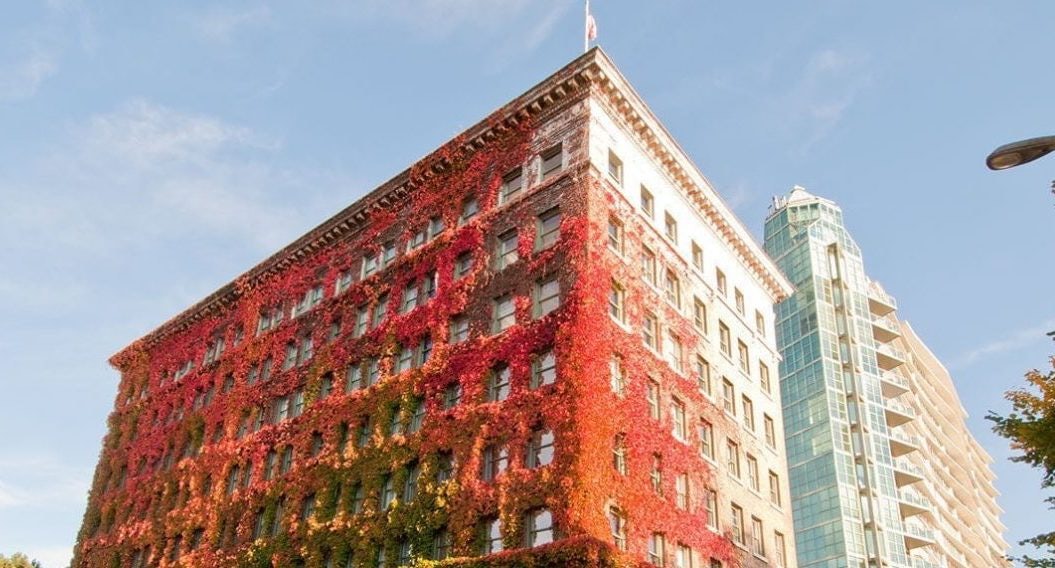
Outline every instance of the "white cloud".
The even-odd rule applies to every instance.
[[[35,95],[42,83],[58,71],[58,59],[57,50],[40,46],[33,46],[28,53],[0,68],[0,102],[8,102],[26,99]]]
[[[808,152],[811,147],[829,134],[842,120],[862,90],[873,81],[865,57],[847,52],[830,49],[826,49],[813,53],[798,79],[779,101],[786,120],[802,129],[798,150],[802,153]]]
[[[262,4],[242,9],[235,9],[227,7],[214,7],[196,19],[194,23],[195,30],[203,37],[208,40],[220,43],[231,42],[236,34],[245,29],[267,24],[272,21],[272,13],[268,6]]]
[[[0,175],[0,242],[18,243],[18,247],[0,248],[0,265],[15,267],[0,277],[0,292],[19,301],[0,304],[0,311],[55,311],[75,305],[78,298],[99,293],[105,274],[94,267],[101,261],[129,270],[127,256],[144,251],[187,252],[187,244],[215,243],[218,251],[239,251],[262,255],[283,246],[318,219],[355,197],[347,180],[331,171],[277,166],[281,141],[213,117],[176,110],[144,100],[134,100],[110,112],[99,114],[68,130],[66,138],[36,160]],[[69,280],[67,275],[91,271],[94,281]]]
[[[436,39],[473,30],[492,33],[501,32],[523,40],[525,32],[528,39],[527,50],[531,50],[547,37],[557,17],[565,11],[569,3],[557,0],[334,0],[330,5],[332,10],[358,20],[390,20],[411,28],[419,35]]]
[[[955,367],[964,367],[983,359],[991,356],[1024,348],[1039,342],[1051,340],[1046,334],[1055,329],[1055,317],[1034,326],[1014,331],[1004,336],[972,349],[966,352],[956,359]]]

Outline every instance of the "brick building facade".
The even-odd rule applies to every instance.
[[[111,361],[122,377],[74,557],[74,566],[398,566],[419,558],[501,567],[529,555],[541,566],[622,565],[641,561],[670,566],[793,566],[794,555],[772,327],[774,303],[791,292],[785,280],[600,49],[594,49],[217,292],[118,353]]]

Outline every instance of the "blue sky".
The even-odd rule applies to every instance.
[[[363,0],[357,1],[124,3],[55,0],[11,3],[0,20],[0,295],[0,384],[6,405],[0,416],[0,554],[23,550],[51,567],[63,565],[70,555],[118,378],[105,362],[109,355],[240,273],[575,57],[581,51],[582,5],[575,0]],[[952,371],[975,433],[993,456],[1011,542],[1050,528],[1055,515],[1042,506],[1038,472],[1006,461],[1010,451],[982,418],[988,410],[1006,411],[1001,395],[1055,350],[1043,332],[1055,329],[1055,302],[1052,297],[1055,201],[1047,190],[1055,174],[1055,156],[1004,173],[985,170],[983,158],[995,145],[1055,132],[1055,75],[1052,71],[1054,4],[1050,0],[894,2],[835,0],[745,3],[594,0],[600,43],[747,225],[759,235],[770,197],[798,184],[840,203],[872,274],[896,297],[904,316]]]

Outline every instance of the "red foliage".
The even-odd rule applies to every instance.
[[[536,133],[527,125],[469,155],[458,138],[410,170],[413,189],[401,207],[373,208],[366,228],[349,239],[320,249],[265,278],[240,278],[228,310],[151,343],[139,341],[114,358],[123,376],[73,563],[78,566],[132,565],[140,552],[170,566],[177,534],[182,540],[181,563],[199,566],[291,564],[295,557],[320,566],[326,553],[342,560],[350,551],[365,561],[382,545],[394,559],[398,539],[427,551],[438,528],[450,530],[455,555],[475,555],[481,517],[498,514],[503,522],[507,548],[523,541],[523,512],[543,505],[551,510],[560,533],[569,538],[550,547],[571,566],[617,565],[618,552],[585,537],[610,541],[606,505],[615,504],[627,513],[629,554],[642,559],[650,532],[665,532],[670,546],[680,541],[706,556],[734,560],[729,540],[707,530],[699,494],[711,474],[693,446],[673,440],[668,422],[649,419],[644,377],[655,377],[697,411],[722,420],[687,378],[673,371],[607,315],[606,295],[612,278],[640,283],[637,263],[625,263],[605,252],[605,222],[612,204],[584,167],[571,167],[531,188],[519,205],[497,208],[496,197],[504,172],[528,161]],[[498,335],[477,328],[471,341],[447,344],[451,314],[479,312],[498,285],[515,291],[517,324]],[[442,217],[446,231],[334,296],[338,279],[399,234],[400,248],[434,216]],[[519,227],[519,267],[497,276],[490,264],[491,222],[500,218]],[[308,402],[302,415],[240,436],[238,431],[276,398],[304,391]],[[558,245],[535,251],[535,203],[541,194],[561,203],[562,220]],[[421,466],[421,479],[415,500],[381,511],[376,499],[385,474],[401,489],[409,463]],[[535,277],[559,274],[563,306],[543,318],[533,319],[530,292]],[[526,468],[522,451],[536,425],[551,429],[557,438],[554,462],[542,468]],[[381,381],[367,389],[346,393],[341,386],[347,365],[379,356]],[[395,373],[391,365],[400,345],[414,345],[427,335],[435,342],[431,358],[421,368]],[[407,313],[397,313],[404,286],[416,284],[434,270],[438,276],[437,296]],[[510,448],[509,470],[492,482],[480,480],[481,451],[490,442]],[[556,354],[559,378],[553,386],[529,389],[533,357],[551,346]],[[512,395],[500,403],[483,402],[487,375],[499,361],[509,365]],[[381,325],[353,338],[356,312],[388,293],[388,316]],[[426,400],[426,418],[419,433],[382,434],[395,411],[408,419],[418,399]],[[557,566],[510,551],[487,561],[451,561],[456,566]],[[268,452],[293,445],[296,461],[289,473],[263,478]],[[311,336],[315,347],[309,363],[282,370],[287,344]],[[690,512],[673,507],[674,475],[686,471],[696,492]],[[622,397],[609,389],[609,359],[620,352],[631,379]],[[630,475],[621,476],[612,468],[612,442],[619,431],[627,433]],[[258,511],[268,525],[282,501],[284,528],[274,539],[252,539]],[[290,318],[289,307],[320,283],[327,298],[302,316]],[[251,482],[227,495],[230,465],[253,466]],[[437,482],[438,452],[451,450],[457,467],[453,481]],[[663,454],[663,496],[652,492],[649,474],[653,453]],[[441,405],[443,391],[453,379],[461,383],[463,403],[447,411]],[[274,329],[256,334],[259,315],[279,307],[287,314]],[[482,212],[468,224],[457,223],[463,201],[473,194]],[[352,489],[359,483],[371,498],[358,516],[349,512]],[[470,275],[454,278],[455,259],[466,251],[476,259]],[[271,357],[273,377],[248,385],[251,369]],[[355,431],[369,415],[373,432],[368,447],[355,447]],[[206,350],[220,336],[227,347],[217,361],[202,365]],[[317,514],[306,522],[298,515],[301,499],[314,494]],[[654,295],[643,290],[627,308],[633,321]],[[333,395],[319,396],[327,372],[338,378]],[[167,379],[188,360],[196,366],[179,380]],[[313,434],[323,434],[325,449],[312,458]],[[347,448],[339,453],[341,425],[347,425]],[[341,321],[337,340],[327,340],[333,321]],[[564,144],[585,151],[582,134]],[[225,393],[224,380],[231,376],[235,386]],[[696,336],[687,329],[680,336],[689,341]],[[198,530],[201,543],[191,551]]]

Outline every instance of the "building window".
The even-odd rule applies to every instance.
[[[658,323],[655,315],[650,312],[645,312],[643,317],[642,330],[642,335],[644,344],[651,349],[655,350],[657,346],[656,343],[657,339],[656,338]]]
[[[428,238],[433,239],[443,232],[445,225],[443,218],[439,216],[430,217],[428,228]]]
[[[452,409],[460,403],[462,392],[461,382],[455,381],[445,387],[443,394],[443,408],[446,410]]]
[[[608,511],[608,518],[614,546],[619,550],[623,551],[627,551],[626,528],[626,520],[619,509],[614,506],[609,506]]]
[[[664,287],[665,297],[666,301],[676,307],[680,307],[681,293],[680,279],[677,276],[672,270],[667,270],[665,276]]]
[[[483,544],[482,554],[491,554],[503,551],[503,545],[501,533],[501,522],[499,518],[491,518],[482,522]]]
[[[688,510],[690,501],[689,490],[689,479],[687,473],[682,473],[675,477],[675,504],[677,508],[684,510]]]
[[[702,334],[706,334],[708,330],[707,319],[707,308],[703,301],[699,297],[694,297],[693,308],[693,324],[696,330]]]
[[[675,568],[692,568],[692,550],[687,546],[680,543],[676,545],[675,562]]]
[[[770,500],[774,505],[781,506],[782,502],[779,477],[778,474],[770,470],[768,475],[769,483]]]
[[[725,412],[733,416],[736,415],[735,389],[731,381],[723,377],[723,408]]]
[[[775,424],[772,418],[767,414],[763,414],[764,434],[766,445],[772,448],[776,448],[775,429]]]
[[[400,350],[396,361],[395,372],[400,373],[413,367],[413,357],[414,351],[412,346],[403,345]]]
[[[684,372],[683,362],[684,358],[684,349],[681,339],[674,333],[668,329],[664,339],[664,356],[673,369],[680,373]]]
[[[512,294],[506,294],[495,299],[493,309],[493,332],[497,333],[503,331],[516,323],[515,306]]]
[[[705,493],[704,503],[705,507],[707,527],[712,530],[717,531],[719,527],[717,512],[717,494],[715,490],[711,489],[707,489]]]
[[[362,266],[362,277],[365,278],[370,276],[376,273],[380,264],[380,256],[376,254],[371,254],[363,257]]]
[[[451,534],[445,527],[438,530],[433,538],[432,555],[432,560],[442,560],[446,559],[450,556],[452,547],[452,539]]]
[[[493,369],[489,374],[487,388],[487,402],[496,402],[505,400],[510,395],[510,382],[511,372],[508,366],[504,365],[500,365]]]
[[[366,306],[362,306],[357,309],[356,316],[355,325],[353,333],[354,337],[361,337],[367,330],[369,318],[369,308]]]
[[[518,259],[518,241],[516,229],[512,229],[501,234],[497,237],[497,241],[495,255],[495,266],[496,270],[501,270],[510,265],[514,264]]]
[[[625,476],[629,473],[627,460],[626,435],[622,433],[615,435],[613,446],[613,468],[621,475]]]
[[[417,282],[407,282],[404,289],[402,301],[400,307],[400,313],[406,313],[417,307],[418,303],[418,292]]]
[[[366,382],[366,386],[371,386],[377,383],[379,376],[379,359],[376,357],[367,358]]]
[[[639,203],[641,211],[650,219],[652,219],[654,215],[654,198],[651,192],[643,185],[640,188],[640,199]]]
[[[721,269],[717,268],[715,269],[716,279],[716,286],[719,293],[724,297],[727,293],[727,283],[725,273]]]
[[[766,336],[765,325],[765,321],[764,317],[760,311],[756,310],[755,313],[755,322],[756,330],[760,335],[764,337]]]
[[[625,292],[623,288],[619,283],[612,281],[608,299],[610,316],[616,321],[620,323],[625,323],[625,311],[624,307],[625,301]]]
[[[652,467],[650,474],[650,479],[653,492],[661,496],[663,492],[662,483],[662,457],[658,454],[653,454]]]
[[[704,269],[704,259],[703,250],[696,241],[692,241],[691,246],[691,258],[693,267],[702,272]]]
[[[287,474],[292,468],[294,457],[294,449],[290,444],[284,447],[281,457],[280,464],[280,474]]]
[[[649,538],[648,549],[648,561],[651,565],[659,567],[665,566],[665,539],[663,534],[659,533],[652,533]]]
[[[719,345],[721,352],[727,356],[731,357],[731,335],[728,326],[719,319],[719,333],[720,345]]]
[[[498,201],[500,205],[507,203],[514,197],[520,193],[523,187],[523,168],[518,166],[504,176],[500,189]]]
[[[696,360],[696,372],[697,384],[699,391],[709,397],[713,397],[713,390],[711,378],[711,368],[709,362],[701,356],[697,355]]]
[[[353,486],[351,493],[351,498],[349,504],[349,509],[353,516],[362,512],[365,499],[365,494],[363,486],[358,483]]]
[[[479,213],[479,203],[475,197],[471,197],[463,202],[459,219],[459,225],[465,224]]]
[[[651,418],[657,421],[661,419],[660,398],[660,384],[654,380],[649,380],[648,382],[646,395],[649,409],[649,414]]]
[[[622,186],[623,180],[623,161],[611,150],[609,150],[608,157],[608,175],[618,186]]]
[[[397,566],[409,566],[413,557],[411,542],[404,540],[399,540],[398,545],[399,551],[397,559]],[[379,561],[377,566],[383,566],[385,565],[383,561]]]
[[[756,492],[760,491],[759,469],[757,460],[754,456],[747,454],[746,458],[748,482],[750,489]]]
[[[536,250],[541,250],[549,247],[556,243],[560,236],[560,231],[561,215],[558,207],[554,207],[539,215],[537,222],[537,235]]]
[[[437,462],[437,481],[442,482],[447,481],[453,478],[454,470],[454,461],[453,454],[449,451],[442,451],[438,453]]]
[[[734,297],[735,305],[736,309],[739,314],[744,315],[745,313],[745,302],[743,293],[738,288],[734,288]]]
[[[770,380],[769,367],[760,361],[758,362],[760,385],[765,393],[770,394],[772,386]]]
[[[750,548],[752,553],[763,558],[765,555],[763,525],[761,520],[756,517],[751,517],[751,535]]]
[[[395,503],[396,495],[393,481],[391,475],[385,475],[383,478],[381,488],[381,498],[380,505],[382,510],[385,510],[391,507]]]
[[[380,296],[374,308],[372,327],[377,328],[385,318],[387,316],[388,302],[388,295],[387,293]]]
[[[670,213],[665,213],[665,235],[668,240],[675,244],[678,242],[678,227],[676,221]]]
[[[621,357],[617,356],[613,356],[610,361],[610,385],[613,392],[620,396],[624,394],[626,385],[626,371]]]
[[[742,341],[738,339],[738,345],[739,365],[741,370],[746,374],[750,375],[750,365],[749,367],[750,356],[748,346]]]
[[[779,532],[774,532],[774,565],[779,568],[784,568],[787,564],[785,541],[784,535]]]
[[[743,419],[745,427],[752,432],[755,431],[755,419],[753,405],[753,401],[745,395],[742,395],[742,401]]]
[[[411,421],[407,431],[410,433],[414,433],[420,430],[424,420],[426,411],[424,400],[419,399],[415,403],[411,417]]]
[[[714,437],[713,426],[710,422],[701,419],[699,427],[699,448],[701,456],[713,460],[714,458]]]
[[[652,286],[656,286],[657,278],[657,267],[655,254],[648,248],[642,247],[641,258],[642,276],[644,280]]]
[[[388,241],[384,243],[382,254],[382,266],[386,266],[386,267],[394,261],[397,255],[397,247],[395,241]]]
[[[624,234],[623,223],[611,216],[608,221],[608,245],[611,250],[617,254],[622,255],[624,248]]]
[[[467,251],[460,254],[456,257],[454,273],[455,279],[461,278],[467,275],[472,270],[473,264],[473,258],[472,253]]]
[[[544,430],[538,429],[533,432],[529,441],[526,459],[525,463],[528,468],[534,468],[546,466],[551,463],[554,455],[554,435],[551,430]]]
[[[457,315],[452,318],[450,325],[450,336],[449,343],[454,344],[465,341],[468,337],[469,333],[469,322],[467,317],[463,315]]]
[[[481,478],[485,481],[492,481],[505,471],[508,464],[508,453],[505,447],[501,447],[494,445],[490,445],[483,449]]]
[[[305,522],[313,516],[314,517],[316,496],[312,493],[302,499],[300,511],[300,519]]]
[[[732,538],[735,543],[742,545],[744,544],[744,526],[743,509],[734,503],[731,505],[732,527]]]
[[[733,476],[739,479],[741,475],[740,466],[740,453],[739,446],[736,442],[727,439],[726,450],[726,464],[728,472]]]
[[[560,285],[555,275],[546,280],[536,282],[535,289],[535,317],[538,318],[545,316],[560,306]]]
[[[688,428],[686,411],[684,403],[674,398],[671,404],[671,417],[673,425],[672,434],[678,440],[684,442],[688,442]]]
[[[366,417],[361,422],[357,430],[357,434],[356,443],[357,447],[362,448],[366,447],[369,444],[372,433],[372,426],[370,418]]]
[[[420,476],[420,465],[415,462],[408,466],[403,489],[403,502],[408,503],[412,501],[416,498],[418,480]]]
[[[540,169],[541,177],[544,178],[561,170],[563,166],[563,159],[562,144],[558,144],[542,152],[540,156],[541,160],[541,167]]]
[[[532,372],[530,386],[533,389],[552,384],[556,381],[557,376],[555,356],[551,348],[536,356],[532,362]]]
[[[408,250],[414,250],[424,245],[427,239],[426,229],[422,228],[415,232],[414,232],[408,242]]]

